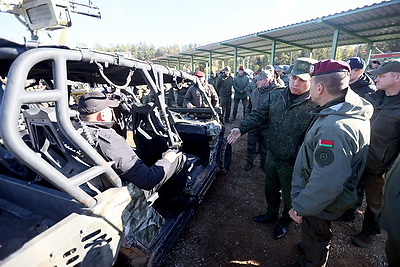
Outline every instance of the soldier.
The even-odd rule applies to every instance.
[[[114,162],[113,168],[121,176],[122,180],[135,184],[138,188],[142,189],[147,197],[157,191],[160,197],[167,201],[170,200],[176,203],[189,204],[194,200],[189,198],[178,198],[186,185],[187,175],[186,157],[183,153],[169,149],[163,153],[162,158],[157,161],[153,166],[147,167],[131,148],[126,141],[111,128],[113,124],[113,108],[119,105],[118,101],[110,100],[103,94],[97,91],[93,91],[82,96],[79,101],[78,108],[82,119],[88,127],[88,130],[94,139],[96,148],[107,160]]]
[[[216,84],[217,93],[218,93],[220,100],[220,104],[222,111],[222,119],[223,117],[225,123],[230,123],[230,116],[231,110],[232,96],[233,78],[231,75],[231,71],[229,66],[226,66],[223,71],[223,72],[218,78]]]
[[[232,120],[234,121],[236,120],[239,103],[240,101],[242,102],[243,110],[243,119],[246,115],[246,108],[250,89],[249,84],[249,80],[246,73],[245,74],[243,66],[239,66],[238,72],[233,81],[234,95],[234,103],[232,115]]]
[[[212,85],[215,89],[216,87],[216,82],[218,77],[216,76],[214,71],[211,71],[210,76],[210,78],[208,80],[208,84]]]
[[[265,172],[265,164],[267,152],[267,133],[268,125],[263,125],[249,131],[247,138],[247,146],[246,163],[244,167],[244,171],[249,171],[253,166],[254,157],[256,153],[257,144],[259,144],[260,150],[260,166]],[[273,76],[271,72],[267,72],[261,71],[254,79],[257,83],[257,88],[251,93],[248,104],[246,108],[246,114],[250,114],[252,110],[256,109],[256,108],[262,104],[267,97],[269,92],[277,87],[269,81],[273,80]]]
[[[347,60],[351,68],[349,85],[351,89],[360,96],[365,98],[367,94],[373,93],[377,90],[374,82],[364,71],[366,67],[364,60],[358,57],[354,57]],[[358,196],[358,200],[355,206],[344,213],[338,220],[352,222],[354,222],[356,218],[355,215],[359,213],[357,211],[362,205],[364,194],[364,182],[361,180],[357,187]]]
[[[249,114],[241,123],[239,127],[232,129],[228,137],[228,142],[233,143],[243,134],[263,125],[268,125],[268,132],[269,150],[267,155],[265,177],[265,194],[267,205],[266,214],[262,214],[253,218],[254,222],[265,223],[271,223],[278,222],[272,235],[275,240],[284,237],[291,222],[288,212],[291,207],[291,200],[290,195],[293,166],[295,161],[298,149],[302,143],[305,132],[312,118],[311,111],[314,110],[315,104],[311,101],[309,92],[310,80],[309,68],[315,60],[308,58],[298,58],[290,75],[290,82],[288,87],[281,89],[277,89],[270,91],[263,103]],[[278,221],[279,213],[281,193],[282,191],[282,197],[284,204],[284,208],[281,216]]]
[[[291,195],[293,208],[289,212],[292,219],[297,223],[301,224],[301,242],[299,246],[302,254],[300,261],[301,266],[325,266],[328,258],[332,236],[331,221],[341,216],[345,210],[354,205],[357,199],[356,187],[366,162],[370,135],[370,118],[374,109],[371,104],[349,89],[350,67],[347,62],[330,60],[316,62],[311,69],[311,77],[310,94],[313,102],[318,103],[315,119],[306,134],[302,145],[300,149],[294,166]]]
[[[203,100],[203,96],[201,95],[200,90],[198,87],[198,85],[192,84],[189,88],[185,96],[184,101],[184,106],[188,108],[200,107],[204,107],[208,104]],[[204,90],[205,96],[213,107],[219,107],[219,101],[218,96],[213,86],[212,86],[205,82],[205,73],[201,71],[197,71],[193,74],[200,79],[199,80]]]

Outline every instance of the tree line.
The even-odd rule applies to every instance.
[[[192,43],[181,46],[177,44],[175,44],[168,46],[155,47],[153,44],[141,43],[135,44],[120,44],[105,46],[98,44],[94,45],[94,49],[109,52],[114,52],[129,53],[130,57],[142,60],[147,60],[166,55],[173,54],[200,46],[200,44]],[[364,58],[367,52],[367,44],[357,44],[359,45],[338,46],[336,59],[343,60],[356,56]],[[238,64],[250,69],[255,70],[261,69],[270,63],[270,55],[260,55],[242,58],[238,56]],[[275,53],[275,65],[288,65],[293,64],[294,60],[299,57],[309,57],[309,51],[303,50],[280,53]],[[375,54],[400,51],[400,40],[392,40],[384,42],[374,43],[372,54]],[[320,48],[312,50],[312,58],[319,60],[330,58],[331,48]],[[218,60],[213,60],[213,70],[218,71],[222,69],[224,65],[233,66],[233,57],[224,61]],[[209,71],[207,66],[208,62],[204,61],[205,62],[197,62],[195,68]],[[181,64],[181,69],[190,71],[191,67],[189,64]],[[170,66],[176,68],[178,66]]]

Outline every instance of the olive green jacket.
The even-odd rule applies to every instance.
[[[263,125],[269,125],[268,136],[270,150],[276,159],[295,162],[298,150],[303,141],[304,136],[307,129],[312,118],[312,112],[316,105],[311,101],[309,91],[300,96],[292,103],[290,99],[290,92],[289,87],[285,88],[272,90],[266,98],[264,102],[250,113],[241,123],[239,127],[242,135],[257,127]]]

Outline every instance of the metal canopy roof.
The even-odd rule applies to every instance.
[[[276,53],[303,50],[307,50],[311,52],[313,49],[331,47],[335,52],[337,46],[365,43],[369,44],[371,49],[373,43],[377,42],[400,39],[400,0],[392,0],[379,3],[347,11],[290,25],[274,29],[268,30],[199,47],[174,54],[159,57],[149,60],[161,64],[189,63],[205,61],[212,59],[222,60],[234,57],[243,57],[265,55],[270,55]]]

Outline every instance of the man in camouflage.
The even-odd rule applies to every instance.
[[[258,127],[249,131],[247,138],[247,146],[246,163],[244,167],[244,171],[249,171],[253,167],[253,163],[256,152],[257,146],[258,144],[260,148],[260,167],[265,171],[265,164],[267,153],[267,138],[268,124],[265,124]],[[257,107],[261,105],[268,96],[268,93],[272,90],[276,88],[276,86],[270,82],[273,78],[273,73],[270,71],[262,71],[253,79],[257,81],[257,88],[253,90],[250,96],[246,110],[246,114],[250,114],[252,110],[256,109]]]
[[[291,208],[291,185],[293,168],[299,147],[302,143],[307,128],[312,118],[312,112],[315,106],[311,100],[309,92],[310,82],[309,67],[316,61],[309,58],[298,58],[290,75],[290,81],[289,86],[283,89],[272,90],[264,102],[257,108],[250,113],[241,123],[239,127],[232,129],[228,137],[228,142],[233,143],[243,134],[262,125],[269,124],[268,129],[269,151],[267,155],[265,178],[265,194],[267,205],[267,213],[252,218],[255,222],[266,223],[278,222],[273,233],[273,239],[279,239],[286,235],[287,230],[291,223],[291,219],[288,212]],[[281,216],[278,221],[281,193],[282,189],[282,196],[284,203],[284,208]]]

